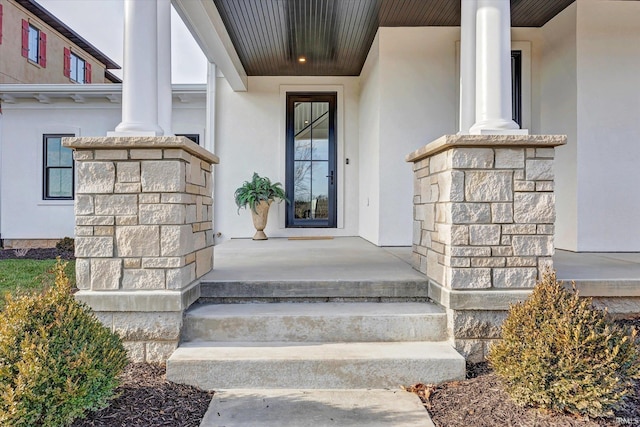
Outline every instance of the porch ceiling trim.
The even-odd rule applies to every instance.
[[[190,32],[203,51],[209,62],[214,63],[226,78],[233,90],[238,91],[248,91],[248,80],[246,72],[219,13],[212,0],[172,0],[173,5]]]

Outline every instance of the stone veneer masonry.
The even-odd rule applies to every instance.
[[[75,229],[77,298],[90,306],[103,323],[121,336],[133,361],[164,362],[178,345],[184,310],[200,296],[199,278],[212,269],[214,236],[212,228],[213,206],[212,166],[218,163],[218,158],[184,137],[102,137],[98,138],[64,138],[63,145],[74,149],[77,177],[75,203]]]
[[[484,360],[490,341],[499,338],[501,322],[505,319],[509,304],[526,298],[542,270],[553,265],[555,210],[553,164],[555,147],[566,143],[565,136],[493,135],[446,135],[409,155],[406,160],[413,163],[414,177],[414,211],[413,266],[428,277],[430,298],[447,308],[450,337],[458,350],[470,361]]]

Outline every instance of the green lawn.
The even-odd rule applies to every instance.
[[[53,260],[40,260],[18,259],[13,259],[9,260],[0,260],[0,310],[4,305],[4,296],[6,293],[17,294],[24,292],[36,292],[53,283],[54,277],[50,271],[57,261]],[[70,278],[72,286],[75,285],[75,261],[69,261],[66,270],[67,276]]]

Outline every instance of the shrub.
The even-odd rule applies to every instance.
[[[67,425],[87,412],[105,407],[118,384],[118,376],[127,363],[126,353],[118,337],[102,326],[86,307],[76,301],[71,293],[69,281],[64,272],[65,264],[59,260],[55,267],[55,285],[38,295],[27,295],[19,297],[7,297],[7,304],[0,316],[0,425],[25,426],[58,426]]]
[[[640,378],[639,357],[635,330],[625,330],[615,325],[606,318],[606,312],[593,308],[591,299],[578,297],[577,292],[568,292],[556,278],[555,273],[546,272],[526,301],[512,306],[502,328],[502,340],[492,347],[488,358],[497,375],[503,380],[506,390],[516,402],[555,411],[594,417],[611,416],[612,410],[628,395],[633,392],[634,379]]]
[[[69,237],[64,237],[64,238],[57,242],[56,245],[56,249],[63,251],[70,252],[74,252],[75,248],[74,239]]]

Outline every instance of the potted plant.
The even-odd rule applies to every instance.
[[[260,177],[255,171],[251,181],[245,181],[242,186],[237,189],[234,194],[236,204],[238,207],[238,213],[241,208],[246,208],[247,204],[251,208],[253,223],[257,231],[253,237],[253,240],[264,240],[269,239],[263,231],[266,226],[270,204],[275,200],[280,201],[284,200],[288,202],[284,190],[280,182],[272,183],[270,179],[266,177]]]

